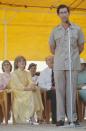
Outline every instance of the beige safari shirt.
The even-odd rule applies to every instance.
[[[65,30],[63,26],[61,25],[60,25],[56,27],[52,32],[50,36],[49,43],[50,45],[54,45],[56,47],[55,49],[54,64],[54,70],[69,70],[69,39],[68,30]],[[70,27],[69,31],[70,29],[70,44],[71,48],[70,46],[71,50],[71,69],[74,70],[80,70],[80,63],[79,50],[78,45],[83,44],[84,44],[84,36],[79,26],[75,25],[76,24],[71,23]]]

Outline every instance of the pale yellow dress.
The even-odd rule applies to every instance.
[[[31,91],[24,91],[24,87],[29,85],[33,83],[32,81],[30,72],[28,72],[25,70],[23,71],[19,69],[16,70],[12,73],[11,78],[9,85],[13,93],[13,110],[15,122],[19,123],[23,123],[27,121],[26,120],[33,116],[36,111],[39,115],[40,118],[41,116],[41,114],[43,110],[43,106],[41,98],[40,92],[38,88],[39,87],[35,87],[38,89],[35,92]]]

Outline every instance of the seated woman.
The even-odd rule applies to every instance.
[[[41,101],[41,97],[38,95],[39,93],[36,86],[32,81],[30,72],[26,71],[25,68],[26,64],[26,60],[23,56],[19,56],[15,59],[14,64],[14,68],[16,70],[12,73],[10,83],[10,88],[12,89],[13,93],[13,107],[14,119],[16,123],[25,123],[27,119],[31,119],[29,118],[33,117],[33,116],[36,111],[39,115],[39,119],[41,119],[41,116],[40,116],[43,109],[43,106]]]
[[[37,84],[37,81],[40,74],[40,72],[36,72],[37,68],[37,64],[33,63],[31,63],[28,68],[29,72],[30,71],[32,79],[33,82]]]
[[[12,65],[11,64],[8,60],[4,60],[2,64],[2,67],[3,73],[0,74],[0,90],[3,90],[9,87],[9,84],[8,84],[10,80],[11,74],[10,73],[12,69]],[[8,94],[8,120],[10,117],[10,112],[11,100],[11,96],[12,95]],[[1,106],[0,109],[0,122],[3,122],[3,116],[4,118],[2,111]]]
[[[30,64],[29,65],[28,70],[29,70],[31,74],[32,80],[36,85],[38,85],[37,81],[40,74],[40,72],[36,72],[37,68],[37,64],[33,63],[32,63]],[[39,92],[38,96],[39,95],[38,99],[39,98],[41,98],[42,100],[40,88],[37,88],[37,89]],[[42,119],[37,121],[41,122],[43,121],[43,116],[42,114],[44,113],[41,114],[42,118]],[[35,121],[34,117],[33,120]],[[36,113],[36,115],[37,115],[37,114]],[[39,115],[38,116],[39,118]]]

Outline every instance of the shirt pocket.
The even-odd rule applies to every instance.
[[[70,34],[70,38],[71,44],[74,48],[77,46],[78,36],[78,32],[76,30],[72,30]]]
[[[63,34],[61,32],[57,32],[54,36],[55,41],[57,46],[62,43]]]

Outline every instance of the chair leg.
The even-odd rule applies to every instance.
[[[11,93],[11,105],[12,113],[12,117],[13,125],[17,124],[16,123],[14,116],[13,105],[14,99],[14,95],[12,91]]]
[[[8,103],[7,105],[8,101],[7,94],[5,91],[4,96],[4,102],[5,114],[5,123],[7,126],[8,122]]]
[[[83,104],[79,96],[79,93],[77,91],[77,111],[78,119],[80,122],[83,121],[83,113],[82,115],[83,109]]]
[[[7,120],[6,115],[4,102],[3,102],[1,106],[2,108],[2,112],[5,119],[5,123],[7,126]]]
[[[0,125],[3,121],[3,115],[1,103],[0,104]]]
[[[10,120],[11,114],[11,93],[8,93],[7,96],[7,109],[8,113],[7,111],[8,119],[9,120]]]
[[[45,113],[46,119],[45,119],[48,124],[49,122],[49,103],[47,99],[47,95],[45,91],[44,93],[44,95],[45,107],[44,105],[45,109]]]
[[[82,115],[84,121],[85,113],[85,104],[83,102],[83,108]]]
[[[45,110],[45,101],[44,94],[45,93],[41,92],[42,100],[44,108],[42,115],[43,119],[43,121],[44,121],[46,117]]]
[[[50,100],[47,100],[46,103],[46,122],[49,123],[50,117],[51,108],[51,104]]]

